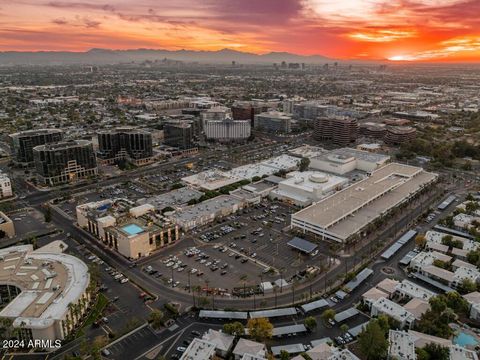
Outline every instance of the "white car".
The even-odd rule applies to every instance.
[[[123,284],[129,281],[129,279],[127,278],[122,278],[120,281],[121,284]]]
[[[319,252],[318,248],[317,250],[316,250],[313,252],[311,254],[312,257],[316,256]]]

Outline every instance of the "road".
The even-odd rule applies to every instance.
[[[158,306],[170,301],[186,304],[194,304],[193,295],[176,290],[161,283],[138,268],[131,268],[131,263],[123,257],[107,248],[93,236],[84,230],[79,228],[62,212],[52,211],[52,222],[66,233],[70,233],[78,242],[86,244],[89,248],[106,262],[121,271],[132,281],[142,288],[159,297]],[[352,258],[344,257],[339,258],[340,264],[335,268],[325,275],[316,277],[312,282],[306,285],[291,288],[275,295],[271,294],[254,298],[240,298],[220,297],[212,295],[209,298],[209,307],[216,308],[247,309],[257,308],[261,300],[263,308],[271,308],[290,305],[294,302],[299,302],[304,297],[323,293],[326,289],[328,279],[337,280],[354,266],[359,264],[371,254],[372,250],[370,246],[366,246],[356,251]],[[429,204],[422,201],[414,209],[410,209],[403,217],[397,220],[381,233],[377,235],[378,239],[394,238],[396,234],[407,229],[414,219],[426,209]],[[176,246],[182,246],[178,243],[169,248],[174,250]],[[40,205],[36,206],[40,210]]]

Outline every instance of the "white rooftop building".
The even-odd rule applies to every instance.
[[[322,237],[340,242],[345,242],[358,233],[373,221],[401,204],[410,200],[415,194],[431,184],[437,179],[438,175],[426,172],[422,168],[396,163],[390,163],[373,172],[369,177],[353,184],[292,215],[291,226],[301,231],[313,233]]]
[[[250,340],[242,338],[240,338],[235,347],[233,351],[233,355],[235,360],[240,360],[245,354],[249,354],[250,356],[265,357],[266,355],[266,347],[264,344]]]
[[[372,304],[371,309],[371,316],[377,316],[381,314],[384,314],[388,315],[400,323],[400,328],[411,328],[415,320],[415,316],[411,312],[407,311],[404,307],[386,298],[380,298]]]
[[[13,193],[10,179],[7,174],[4,173],[0,171],[0,198],[5,198],[13,196]]]
[[[36,250],[30,245],[16,246],[0,249],[0,285],[9,289],[10,299],[2,299],[10,302],[0,311],[0,317],[12,319],[14,328],[21,328],[23,339],[32,340],[48,340],[52,342],[63,339],[73,330],[74,326],[80,319],[80,315],[86,311],[89,298],[87,290],[90,280],[88,268],[84,262],[73,256],[61,252],[67,248],[66,244],[59,240]],[[78,306],[78,313],[74,313],[71,304]]]
[[[412,338],[406,331],[401,331],[389,330],[389,357],[400,360],[415,360],[416,356],[414,342]]]
[[[414,283],[409,280],[405,279],[400,283],[396,285],[395,292],[399,295],[410,299],[415,298],[421,299],[427,301],[434,296],[438,294]]]
[[[462,213],[459,213],[453,217],[453,221],[456,228],[461,229],[469,229],[474,221],[479,222],[480,222],[480,217],[466,214]]]
[[[463,298],[468,302],[470,306],[470,310],[469,314],[470,318],[474,319],[475,320],[480,320],[480,292],[476,291],[471,293],[463,295]]]
[[[339,148],[341,149],[336,149],[324,154],[311,158],[310,167],[317,170],[329,172],[342,175],[355,170],[365,171],[369,173],[376,170],[387,163],[390,159],[389,155],[380,154],[349,148]]]
[[[307,206],[314,202],[318,201],[332,193],[341,189],[348,183],[349,179],[316,171],[307,171],[303,172],[295,171],[287,174],[285,179],[278,184],[278,188],[270,192],[270,198],[277,199],[286,200],[300,206]]]
[[[185,350],[179,360],[208,360],[213,358],[215,351],[216,345],[208,341],[196,338],[195,337],[191,343],[188,346],[186,350]]]
[[[234,336],[216,330],[210,329],[203,335],[202,339],[214,344],[215,344],[216,354],[222,357],[226,357],[229,352],[232,348],[234,340]]]

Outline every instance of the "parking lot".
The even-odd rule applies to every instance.
[[[83,193],[70,199],[61,202],[56,205],[65,213],[72,217],[76,217],[76,206],[90,202],[100,201],[105,199],[126,198],[134,202],[139,199],[150,196],[150,191],[137,182],[132,182],[125,184],[118,184]]]
[[[321,250],[314,256],[303,254],[286,245],[292,236],[282,231],[288,224],[290,214],[292,210],[289,206],[281,203],[265,201],[261,204],[245,209],[238,213],[225,218],[214,224],[192,232],[192,234],[182,241],[186,246],[173,252],[166,251],[164,256],[147,262],[145,270],[165,284],[185,291],[199,286],[204,291],[215,291],[216,293],[242,296],[262,291],[256,288],[263,281],[274,281],[282,277],[288,280],[302,273],[308,266],[314,266],[318,269],[327,261]]]

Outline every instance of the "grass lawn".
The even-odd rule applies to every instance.
[[[90,313],[84,322],[81,327],[77,332],[79,334],[83,333],[83,330],[89,326],[91,326],[99,317],[107,305],[108,305],[109,301],[108,299],[104,294],[100,293],[95,304],[91,310]]]

